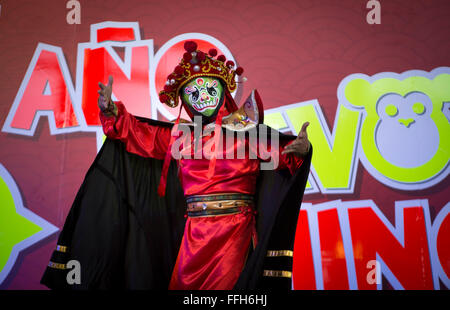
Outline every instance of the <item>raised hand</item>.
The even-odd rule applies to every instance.
[[[297,138],[290,144],[286,146],[282,152],[282,154],[286,154],[291,153],[298,157],[302,157],[306,155],[308,153],[310,146],[310,142],[308,139],[307,131],[306,130],[309,125],[309,122],[305,122],[302,126],[302,127]]]
[[[112,91],[113,77],[109,75],[108,84],[105,86],[103,83],[99,82],[99,87],[100,89],[98,90],[99,96],[98,101],[98,105],[103,114],[110,116],[112,115],[117,116],[117,106],[111,101]]]

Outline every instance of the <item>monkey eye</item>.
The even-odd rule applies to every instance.
[[[423,114],[425,111],[425,107],[421,102],[417,102],[413,104],[412,108],[415,113],[419,115]]]
[[[398,114],[398,110],[396,106],[392,104],[388,104],[385,108],[385,111],[387,115],[393,117],[397,115]]]

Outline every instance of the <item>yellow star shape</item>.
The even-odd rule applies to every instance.
[[[38,216],[23,206],[22,197],[14,180],[7,170],[0,164],[0,261],[0,284],[4,281],[14,265],[19,254],[22,250],[34,244],[59,230],[58,228]]]

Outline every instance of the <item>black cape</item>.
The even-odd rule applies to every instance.
[[[168,174],[166,197],[158,197],[157,192],[163,161],[150,158],[146,158],[127,152],[123,143],[117,140],[107,139],[87,173],[70,210],[58,239],[58,246],[52,254],[49,265],[44,272],[41,283],[52,289],[167,289],[178,252],[184,230],[186,205],[175,161],[171,162]],[[312,153],[312,146],[300,169],[292,176],[288,170],[260,170],[255,197],[257,212],[256,220],[258,239],[258,244],[248,257],[246,264],[234,289],[279,288],[291,289],[291,279],[286,277],[273,277],[263,276],[263,270],[279,270],[292,271],[292,256],[267,257],[268,250],[293,250],[294,240],[299,211],[309,172]],[[73,259],[80,263],[80,284],[67,281],[68,273],[76,271],[65,265]],[[170,124],[139,117],[140,121],[160,126],[172,126]],[[280,139],[294,139],[294,136],[280,134]]]

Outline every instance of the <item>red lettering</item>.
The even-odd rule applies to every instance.
[[[404,224],[404,229],[400,233],[404,235],[404,245],[401,244],[389,229],[371,208],[349,208],[348,210],[350,229],[352,238],[353,250],[358,288],[361,289],[376,289],[376,285],[367,283],[366,277],[368,272],[367,265],[368,261],[376,259],[377,252],[384,262],[392,272],[404,289],[433,289],[433,284],[428,246],[427,233],[423,209],[422,207],[403,208]],[[395,225],[401,225],[399,222]]]
[[[450,278],[450,218],[447,213],[447,215],[441,224],[438,233],[436,243],[437,254],[442,267],[448,278]]]
[[[99,109],[97,105],[98,93],[98,82],[106,83],[110,74],[114,77],[113,93],[119,100],[123,101],[130,113],[134,115],[151,118],[151,110],[149,86],[149,50],[147,46],[131,47],[132,53],[130,67],[130,77],[129,79],[105,48],[87,49],[84,52],[84,59],[82,109],[88,126],[96,126],[101,124],[98,117]]]
[[[321,211],[317,212],[320,240],[320,247],[322,266],[323,281],[324,289],[340,290],[349,289],[345,254],[337,209],[333,209]]]
[[[121,42],[132,41],[136,40],[134,32],[135,31],[131,28],[114,28],[109,27],[105,28],[99,29],[97,31],[97,41],[98,43],[106,41],[119,41]]]
[[[42,50],[39,55],[38,59],[27,84],[20,102],[11,123],[11,127],[15,128],[28,130],[30,129],[37,111],[53,111],[56,128],[60,129],[69,127],[78,126],[78,123],[74,111],[71,98],[58,61],[58,57],[56,53],[51,51]]]
[[[294,289],[301,290],[303,289],[310,290],[316,289],[315,277],[310,235],[307,212],[306,210],[301,210],[299,216],[296,233],[294,246],[293,269],[293,280]]]

